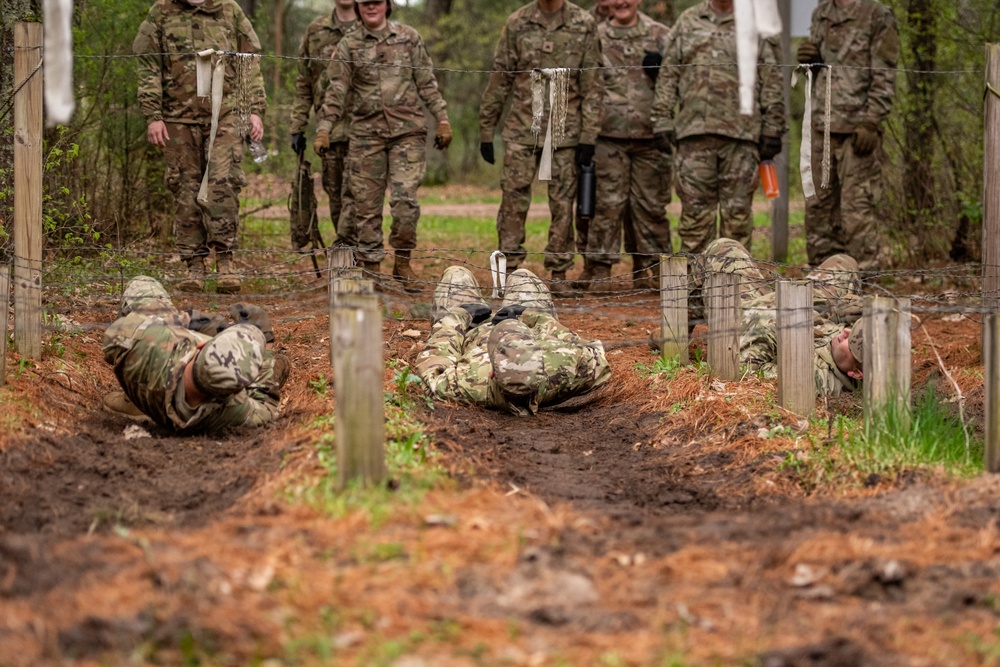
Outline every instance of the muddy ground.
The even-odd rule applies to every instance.
[[[776,426],[805,427],[773,405],[774,385],[754,378],[724,385],[691,368],[667,381],[636,369],[654,360],[646,341],[658,315],[648,303],[559,301],[563,321],[584,335],[606,341],[615,374],[610,386],[590,405],[525,419],[458,405],[411,403],[448,475],[431,492],[392,500],[387,516],[359,510],[331,515],[291,499],[318,477],[316,418],[329,412],[333,402],[317,388],[329,377],[324,292],[319,288],[271,306],[278,341],[295,363],[282,417],[269,427],[212,437],[179,437],[147,425],[147,436],[129,439],[130,421],[101,410],[101,397],[116,385],[99,352],[100,330],[113,318],[113,300],[60,306],[83,333],[60,336],[42,362],[13,373],[0,398],[10,428],[0,438],[0,665],[492,665],[657,665],[875,666],[1000,664],[1000,483],[993,476],[960,481],[926,470],[836,480],[817,485],[788,463],[790,453],[824,446],[822,419],[838,412],[858,414],[857,396],[825,406],[811,431],[822,436],[760,437]],[[968,399],[968,414],[983,413],[977,321],[927,318],[925,329]],[[409,330],[428,331],[418,299],[389,295],[384,330],[386,360],[412,361],[419,347]],[[934,355],[923,336],[914,336],[914,374],[919,384],[937,373]],[[189,304],[210,309],[226,301],[204,297]],[[704,345],[704,328],[697,328],[693,348]],[[12,352],[7,367],[20,369]]]

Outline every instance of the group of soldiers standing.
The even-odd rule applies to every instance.
[[[525,259],[525,225],[533,182],[544,154],[541,134],[551,111],[546,104],[540,124],[533,101],[533,71],[566,69],[568,80],[557,117],[565,122],[552,147],[548,192],[551,221],[544,262],[552,283],[566,282],[576,251],[584,255],[584,268],[573,287],[604,291],[623,247],[632,256],[634,288],[657,287],[657,255],[672,251],[666,208],[675,187],[683,208],[678,227],[683,252],[698,254],[721,235],[751,247],[753,227],[752,198],[759,181],[758,164],[779,154],[787,127],[781,55],[774,39],[760,41],[754,113],[740,115],[733,0],[702,0],[668,27],[639,12],[640,0],[602,0],[589,12],[566,0],[534,0],[511,14],[501,32],[479,114],[481,156],[495,163],[494,138],[499,125],[504,146],[501,182],[503,197],[497,219],[498,244],[513,271]],[[393,0],[335,0],[332,13],[313,20],[302,39],[291,127],[293,151],[304,158],[309,114],[318,118],[313,147],[322,159],[322,177],[339,243],[354,248],[360,266],[377,275],[383,258],[382,211],[386,188],[390,191],[392,275],[406,290],[421,290],[410,263],[420,211],[416,192],[426,172],[427,110],[436,122],[434,146],[444,151],[453,139],[446,108],[423,40],[415,29],[392,20]],[[235,0],[156,0],[132,45],[139,58],[139,102],[147,121],[149,142],[166,149],[166,184],[176,198],[175,239],[187,271],[178,287],[197,292],[205,288],[206,262],[214,252],[219,292],[239,292],[241,283],[233,267],[244,136],[260,140],[265,104],[262,79],[256,60],[225,57],[228,52],[259,54],[260,42]],[[817,72],[812,143],[816,174],[830,161],[831,185],[806,202],[806,231],[809,262],[816,265],[837,253],[850,252],[865,270],[878,265],[876,207],[879,198],[882,126],[891,108],[899,41],[892,13],[877,0],[821,0],[796,60]],[[592,163],[596,174],[597,202],[594,217],[573,216],[580,168]],[[297,250],[311,242],[308,230],[291,230]],[[825,108],[830,107],[830,150],[824,152]],[[825,101],[825,77],[832,77],[830,102]]]

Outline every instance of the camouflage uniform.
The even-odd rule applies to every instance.
[[[529,307],[516,319],[504,320],[495,325],[488,321],[473,327],[471,315],[458,305],[465,303],[485,303],[479,294],[479,287],[471,273],[463,267],[449,267],[435,292],[432,330],[424,350],[418,355],[416,369],[434,398],[479,404],[524,416],[536,413],[540,408],[561,403],[576,396],[587,394],[607,382],[611,373],[601,341],[586,341],[557,321],[548,289],[529,271],[521,268],[509,276],[504,305],[519,304]]]
[[[659,254],[671,251],[670,232],[665,210],[670,199],[671,165],[669,157],[654,147],[650,115],[654,96],[654,84],[640,67],[647,51],[663,52],[670,34],[667,27],[640,13],[637,26],[619,27],[605,21],[598,28],[603,56],[605,84],[603,124],[597,145],[595,162],[597,183],[596,214],[590,225],[587,238],[588,258],[594,263],[611,265],[619,261],[623,222],[627,214],[632,225],[636,256],[633,261],[637,269]]]
[[[721,238],[710,243],[705,252],[705,271],[739,274],[744,280],[741,284],[743,315],[740,344],[742,362],[773,379],[777,377],[776,295],[743,246],[732,239]],[[836,396],[843,392],[856,390],[858,383],[844,373],[833,360],[831,344],[832,339],[844,330],[845,326],[834,313],[846,310],[843,305],[859,301],[858,263],[852,258],[841,254],[830,258],[808,277],[814,281],[814,347],[814,375],[817,391],[821,395]]]
[[[347,161],[349,186],[355,209],[352,219],[344,218],[338,231],[340,244],[358,248],[358,259],[369,262],[381,262],[386,253],[383,246],[382,213],[386,187],[390,186],[390,206],[393,219],[389,244],[397,251],[409,251],[416,247],[417,225],[420,213],[416,192],[425,175],[427,130],[422,101],[439,123],[447,121],[446,103],[438,89],[431,59],[418,32],[411,27],[390,20],[384,30],[375,32],[362,25],[341,41],[327,70],[329,82],[317,129],[329,129],[348,115],[348,101],[353,95],[353,105],[350,110],[350,150]]]
[[[201,261],[211,247],[218,252],[229,252],[237,246],[239,194],[246,181],[242,166],[244,129],[235,112],[236,71],[233,57],[222,56],[225,69],[224,93],[217,133],[210,160],[206,164],[211,122],[211,98],[197,96],[195,53],[207,49],[245,53],[260,53],[260,43],[250,23],[235,0],[206,0],[201,6],[190,5],[184,0],[157,0],[141,25],[131,48],[137,56],[138,102],[147,123],[164,120],[170,137],[165,150],[165,184],[174,196],[177,207],[174,228],[175,242],[183,259]],[[253,62],[250,112],[262,117],[265,112],[264,87],[258,64]],[[197,202],[197,196],[206,168],[209,174],[207,203]]]
[[[161,426],[180,431],[216,431],[235,426],[258,426],[278,417],[280,394],[274,371],[274,357],[265,347],[264,333],[250,324],[236,324],[213,338],[187,329],[187,314],[176,310],[160,284],[152,278],[140,276],[129,283],[123,294],[119,318],[105,331],[102,344],[104,358],[113,368],[120,385],[131,402]],[[208,398],[193,409],[186,402],[183,378],[184,368],[197,355],[194,370],[195,383]]]
[[[531,134],[532,110],[531,71],[535,68],[572,68],[569,78],[565,138],[553,146],[552,179],[548,184],[549,204],[552,219],[544,264],[550,271],[567,271],[573,264],[573,207],[576,197],[578,170],[575,160],[575,147],[579,144],[595,144],[600,127],[603,80],[600,71],[600,48],[595,21],[588,12],[568,1],[549,24],[535,1],[517,10],[508,17],[496,47],[490,79],[482,98],[479,117],[480,142],[491,143],[505,105],[510,99],[510,106],[502,131],[505,151],[501,181],[503,196],[497,219],[499,248],[507,255],[509,266],[517,267],[525,257],[525,222],[531,199],[531,188],[542,152],[542,136],[537,139]],[[548,103],[540,126],[548,126]]]
[[[709,0],[685,11],[674,26],[657,83],[652,115],[654,133],[675,133],[677,141],[677,193],[683,204],[679,227],[683,251],[700,254],[716,236],[734,238],[749,249],[753,228],[752,197],[758,183],[759,141],[762,135],[780,137],[785,132],[785,112],[778,46],[774,40],[761,41],[756,92],[757,105],[752,116],[740,115],[735,23],[733,14],[718,15],[711,7]],[[720,220],[720,233],[716,233],[717,210]]]
[[[893,100],[900,39],[891,9],[875,0],[857,0],[845,7],[837,7],[833,0],[822,0],[812,15],[810,40],[818,45],[824,63],[831,66],[819,68],[813,91],[812,137],[813,173],[818,185],[822,167],[826,78],[831,75],[831,180],[829,189],[817,188],[816,196],[806,201],[805,224],[809,264],[817,264],[833,254],[847,252],[858,258],[862,269],[874,268],[879,250],[876,209],[881,196],[881,142],[870,155],[860,156],[853,151],[852,135],[861,123],[868,122],[879,128],[889,115]]]
[[[327,84],[325,77],[327,65],[343,36],[355,30],[359,26],[359,21],[340,22],[334,13],[316,18],[307,27],[299,48],[298,74],[291,117],[290,134],[305,133],[310,112],[320,113]],[[339,228],[339,221],[342,215],[349,218],[352,214],[350,191],[345,190],[345,165],[348,152],[348,123],[346,114],[330,127],[330,148],[321,156],[322,166],[322,185],[329,198],[331,216],[335,231]],[[311,229],[295,229],[291,230],[294,247],[300,248],[311,243]],[[298,193],[293,189],[293,211],[298,209],[296,197]],[[293,223],[309,222],[293,218]],[[351,109],[348,101],[346,108]]]

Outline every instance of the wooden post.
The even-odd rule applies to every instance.
[[[15,311],[14,339],[17,350],[24,357],[38,360],[41,356],[42,312],[41,303],[42,217],[42,180],[43,74],[41,66],[42,24],[19,22],[14,25],[14,84],[16,92],[14,102],[14,286]]]
[[[789,159],[791,142],[789,133],[784,133],[782,151],[774,160],[778,176],[780,195],[772,201],[771,235],[772,249],[771,257],[774,262],[783,263],[787,261],[789,227]],[[782,19],[781,50],[781,63],[791,63],[791,0],[778,0],[778,8]],[[790,84],[791,70],[783,67],[781,71],[786,124],[790,115]]]
[[[866,428],[883,426],[887,416],[895,411],[899,426],[905,430],[909,427],[911,364],[910,300],[868,296],[865,301],[864,361],[863,399]]]
[[[706,284],[704,300],[706,306],[708,325],[708,362],[717,378],[725,382],[738,380],[740,376],[739,356],[740,348],[740,327],[742,318],[740,292],[740,274],[714,272],[709,274]]]
[[[776,325],[778,392],[777,396],[779,405],[800,416],[807,416],[812,413],[815,407],[816,390],[814,376],[813,311],[813,285],[811,280],[796,281],[778,281],[776,297]]]
[[[4,387],[6,380],[6,363],[7,341],[10,289],[10,264],[0,264],[0,387]]]
[[[335,337],[335,324],[332,314],[332,310],[335,306],[335,295],[341,288],[342,279],[348,271],[354,268],[354,259],[353,252],[350,248],[342,247],[332,247],[327,250],[329,254],[328,265],[328,293],[330,314],[329,321],[330,362],[332,367],[335,359],[334,343]]]
[[[984,176],[982,242],[982,264],[983,272],[982,285],[984,314],[1000,313],[1000,96],[1000,44],[987,44],[986,49],[986,83],[988,87],[985,96]],[[982,351],[993,345],[984,339],[989,327],[982,326]]]
[[[990,342],[990,347],[984,350],[986,418],[985,431],[985,471],[992,473],[1000,472],[1000,313],[991,312],[984,319],[984,327],[989,329],[986,339]]]
[[[687,257],[660,255],[661,336],[661,356],[664,361],[676,360],[683,365],[687,365],[689,361],[688,310],[688,284]]]
[[[338,306],[331,311],[331,319],[336,321],[336,339],[333,346],[335,357],[333,368],[335,395],[335,437],[337,445],[339,474],[341,487],[356,479],[367,485],[377,485],[385,476],[384,433],[384,387],[382,337],[382,315],[377,297],[370,294],[339,294]]]
[[[334,274],[339,275],[341,270],[346,268],[353,267],[355,263],[352,249],[345,247],[333,247],[328,249],[329,255],[328,265],[331,281]]]

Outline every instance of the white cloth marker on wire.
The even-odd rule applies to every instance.
[[[492,298],[495,299],[501,298],[504,294],[506,278],[506,269],[507,261],[505,256],[501,251],[497,250],[492,253],[490,258],[491,274],[493,282],[493,287]]]
[[[539,181],[551,181],[552,154],[554,145],[562,142],[565,136],[566,109],[568,93],[568,68],[535,69],[531,72],[532,86],[532,107],[533,121],[531,129],[536,141],[541,130],[541,120],[544,114],[544,92],[547,79],[549,86],[549,114],[546,132],[543,142],[543,150],[539,165],[538,177]]]
[[[791,86],[797,86],[799,70],[804,69],[806,75],[805,104],[800,151],[800,162],[799,166],[804,197],[808,199],[816,195],[816,190],[812,162],[812,117],[813,65],[801,65],[792,73]],[[831,82],[832,78],[829,66],[825,66],[827,70],[826,85],[826,97],[824,113],[824,134],[821,178],[821,187],[825,189],[829,187],[830,172],[831,168],[830,157],[831,90]]]
[[[211,96],[211,125],[209,141],[206,157],[206,167],[197,197],[198,202],[207,202],[208,196],[208,185],[211,167],[211,158],[218,127],[218,123],[222,101],[224,85],[225,67],[222,61],[222,54],[211,48],[197,53],[196,60],[197,95],[200,97]]]
[[[73,70],[72,19],[73,5],[72,0],[45,0],[43,9],[45,69],[44,76],[44,94],[46,114],[46,125],[51,128],[58,124],[66,124],[71,120],[75,107],[73,88]]]

